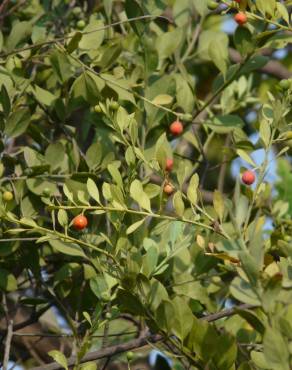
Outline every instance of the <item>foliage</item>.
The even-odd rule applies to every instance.
[[[292,367],[291,212],[291,107],[292,85],[287,68],[291,67],[291,54],[278,61],[273,58],[273,51],[285,49],[292,40],[288,1],[263,0],[222,1],[217,9],[209,11],[206,0],[117,1],[85,2],[79,7],[72,1],[52,1],[30,0],[18,7],[12,3],[3,13],[0,35],[0,130],[1,134],[0,253],[0,288],[3,301],[9,300],[19,307],[37,312],[55,307],[70,329],[76,354],[75,369],[96,369],[94,362],[81,365],[86,354],[95,349],[150,332],[162,336],[155,345],[182,368],[228,370],[268,369],[287,370]],[[248,21],[244,27],[238,26],[232,35],[222,31],[222,24],[239,10],[246,13]],[[267,180],[271,150],[277,155],[279,181],[275,185]],[[12,339],[11,358],[30,368],[39,363],[30,352],[24,361],[15,348]],[[136,333],[121,338],[110,337],[117,329],[126,331],[124,317],[131,318]],[[251,188],[241,183],[239,175],[251,167],[256,174],[256,182]],[[58,347],[48,354],[64,368],[68,368],[66,356]],[[73,218],[81,214],[88,218],[88,226],[83,230],[73,229]],[[174,137],[168,129],[174,120],[183,122],[184,130],[182,136]],[[240,157],[242,165],[234,180],[230,173],[231,162]],[[251,153],[262,148],[265,156],[259,166]],[[163,192],[166,183],[175,188],[171,197]],[[287,72],[287,79],[279,85],[276,81],[282,78],[279,69]],[[174,169],[165,170],[168,159],[173,159]],[[103,344],[95,338],[99,333],[104,336]],[[268,220],[272,225],[271,231],[265,229]],[[13,193],[13,199],[4,196],[5,192]],[[224,310],[231,307],[235,308],[227,315]],[[211,315],[224,312],[213,320]],[[0,315],[5,316],[5,303]]]

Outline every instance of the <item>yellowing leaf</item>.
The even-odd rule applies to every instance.
[[[157,95],[152,101],[153,104],[160,105],[167,105],[171,103],[173,99],[170,95],[164,94],[159,94],[161,95]]]

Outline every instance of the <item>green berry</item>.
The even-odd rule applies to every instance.
[[[111,106],[109,107],[113,110],[118,110],[119,106],[119,103],[115,101],[111,101],[109,106]]]
[[[215,1],[211,0],[209,2],[208,0],[207,6],[209,10],[213,10],[217,9],[218,5],[219,4]]]
[[[181,117],[182,120],[188,122],[192,121],[192,117],[193,118],[191,114],[187,113],[185,115],[184,113]]]
[[[14,197],[12,192],[9,191],[5,191],[3,194],[3,200],[7,202],[8,202],[12,201]]]
[[[42,194],[45,196],[50,196],[51,194],[51,190],[47,187],[43,189]]]
[[[95,112],[97,113],[101,113],[102,111],[102,110],[99,104],[97,104],[94,108]]]
[[[107,319],[111,319],[112,318],[112,314],[109,312],[108,311],[105,315],[106,320]]]
[[[288,79],[284,79],[279,82],[279,86],[284,90],[285,90],[289,89],[290,85],[290,81]]]
[[[76,25],[78,29],[82,30],[83,28],[84,30],[85,25],[86,25],[84,20],[79,20]]]
[[[128,362],[130,362],[134,357],[134,353],[130,351],[128,352],[126,353],[128,354],[126,354]]]
[[[79,7],[74,7],[72,11],[74,15],[79,15],[82,11],[83,10]]]

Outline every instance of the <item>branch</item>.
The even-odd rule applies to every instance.
[[[13,335],[13,321],[11,320],[9,320],[8,325],[7,334],[5,342],[4,358],[3,363],[3,370],[7,370],[8,369],[8,365],[10,354],[11,343]]]
[[[291,77],[292,73],[279,62],[275,60],[270,60],[265,66],[259,69],[261,72],[266,73],[273,76],[278,78],[279,79],[287,79]],[[229,48],[229,53],[230,57],[233,62],[238,63],[242,62],[242,58],[240,54],[235,49]]]
[[[26,320],[13,326],[12,330],[15,331],[22,329],[33,324],[38,321],[38,319],[53,305],[51,304],[50,304],[36,312],[33,312],[30,317]],[[8,330],[0,330],[0,334],[5,336]]]
[[[81,363],[90,361],[94,361],[102,358],[109,357],[122,353],[126,352],[133,349],[142,347],[150,343],[157,343],[163,339],[163,335],[145,335],[145,336],[128,342],[123,344],[119,344],[114,346],[109,347],[96,351],[91,352],[84,356],[80,362]],[[30,370],[55,370],[62,369],[62,366],[56,362],[43,366],[35,367]],[[73,366],[76,360],[76,356],[71,356],[68,360],[68,366]]]
[[[247,304],[243,304],[234,307],[230,309],[225,310],[217,313],[211,314],[201,318],[203,320],[210,322],[216,321],[222,318],[229,317],[234,315],[238,313],[238,310],[241,310],[252,309],[258,306]]]
[[[153,344],[162,341],[166,338],[161,335],[157,334],[153,335],[146,334],[143,336],[123,344],[120,344],[95,351],[91,352],[86,355],[81,359],[80,364],[85,362],[92,361],[107,357],[111,357],[124,352],[142,347],[148,344]],[[221,318],[228,317],[237,314],[238,310],[248,309],[255,308],[255,305],[244,304],[213,314],[208,315],[199,319],[211,322],[221,319]],[[31,370],[57,370],[62,369],[62,366],[56,362],[49,363],[50,364],[32,368]],[[68,366],[73,366],[76,360],[76,356],[71,356],[68,360]]]

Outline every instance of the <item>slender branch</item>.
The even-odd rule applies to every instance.
[[[6,340],[5,341],[4,359],[3,362],[3,370],[7,370],[8,368],[8,363],[9,361],[11,344],[13,336],[13,321],[11,320],[9,320],[8,324]]]
[[[156,343],[163,340],[163,336],[159,335],[150,335],[148,334],[143,337],[135,339],[126,343],[113,346],[105,348],[101,350],[91,352],[84,356],[80,363],[82,363],[90,361],[94,361],[102,358],[109,357],[122,353],[126,352],[130,350],[142,347],[150,343]],[[55,370],[62,369],[61,365],[55,362],[47,365],[32,368],[31,370]],[[68,366],[73,366],[76,360],[76,356],[71,356],[68,360]]]
[[[8,369],[8,365],[10,354],[11,343],[13,335],[13,320],[10,319],[7,304],[6,296],[4,293],[3,298],[3,309],[5,314],[7,325],[7,332],[5,341],[5,345],[3,363],[3,370],[7,370]]]
[[[95,361],[99,359],[107,357],[111,357],[124,352],[142,347],[148,344],[153,344],[167,339],[163,336],[158,334],[152,335],[146,334],[143,336],[123,344],[116,345],[99,350],[91,352],[84,356],[80,363],[91,361]],[[201,320],[205,320],[211,322],[218,320],[225,317],[229,317],[235,314],[237,314],[238,310],[249,309],[257,307],[252,305],[246,304],[242,304],[226,310],[200,318]],[[50,364],[32,368],[31,370],[56,370],[63,369],[61,365],[55,362],[50,363]],[[68,360],[68,366],[73,366],[76,360],[76,356],[71,356]]]
[[[100,210],[111,212],[122,212],[127,213],[134,214],[146,217],[148,216],[154,218],[158,218],[164,220],[177,221],[201,227],[208,230],[215,231],[213,227],[202,223],[181,217],[177,217],[165,215],[158,214],[150,212],[145,211],[141,211],[125,208],[120,208],[97,206],[81,206],[83,205],[77,206],[49,206],[49,209],[53,209],[76,210],[85,210],[89,211]],[[74,241],[78,243],[78,242],[79,241],[75,240]]]
[[[230,309],[225,310],[220,312],[208,315],[201,318],[201,319],[209,322],[213,322],[218,320],[222,318],[229,317],[234,315],[237,314],[238,310],[243,310],[252,309],[256,307],[258,307],[257,306],[249,304],[243,304],[234,307]]]
[[[75,336],[73,334],[59,333],[61,334],[47,333],[23,333],[13,332],[13,336],[22,337],[36,337],[45,338],[49,337],[56,338],[71,338]],[[137,334],[137,332],[138,331],[134,330],[132,331],[117,333],[108,334],[108,337],[119,337],[124,336]],[[93,335],[90,337],[95,338],[102,338],[105,336],[103,335]]]
[[[172,23],[170,19],[164,16],[146,15],[142,15],[144,16],[140,16],[127,19],[128,20],[119,21],[110,24],[103,27],[100,27],[90,31],[84,31],[82,32],[78,31],[83,34],[81,35],[86,35],[100,31],[106,30],[115,26],[127,23],[129,23],[145,19],[162,19],[166,20],[171,23]],[[36,44],[21,48],[15,49],[9,52],[0,54],[0,58],[4,58],[10,55],[16,54],[24,51],[29,50],[36,48],[54,44],[73,38],[75,34],[70,34],[72,35],[68,35],[50,40],[48,41],[37,43]]]
[[[20,323],[13,325],[13,332],[22,329],[35,323],[52,305],[53,304],[48,304],[48,305],[36,312],[35,310],[28,319]],[[7,330],[0,330],[0,334],[6,334]]]

